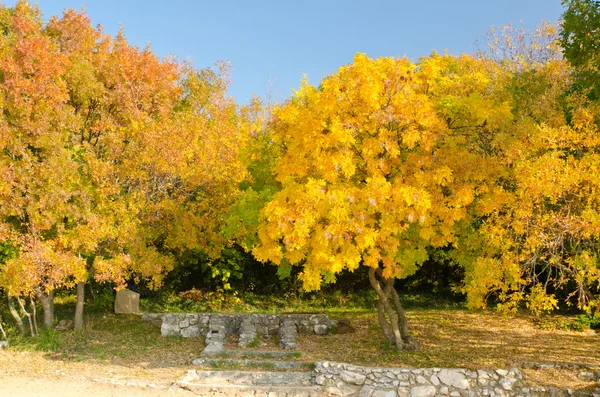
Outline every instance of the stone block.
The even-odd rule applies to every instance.
[[[418,386],[411,389],[411,397],[434,397],[436,393],[436,388],[433,386]]]
[[[343,371],[340,373],[340,377],[344,382],[356,385],[363,385],[366,379],[366,376],[355,372],[347,371]]]
[[[117,290],[115,301],[114,309],[116,314],[132,314],[140,312],[139,308],[139,304],[140,294],[136,292],[132,291],[128,289],[123,289],[118,291]]]
[[[470,384],[468,380],[463,373],[456,370],[447,369],[443,369],[437,374],[438,378],[443,384],[454,387],[464,390],[469,388]]]

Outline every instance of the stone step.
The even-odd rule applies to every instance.
[[[265,350],[249,350],[237,349],[235,350],[207,351],[202,352],[200,357],[223,358],[259,358],[282,359],[296,359],[301,357],[301,353],[297,351]]]
[[[257,335],[256,325],[255,324],[252,316],[245,316],[241,322],[239,331],[239,335],[238,346],[243,347],[250,345],[256,341],[258,336]]]
[[[192,384],[231,385],[277,386],[311,386],[315,384],[312,381],[313,372],[284,372],[262,371],[217,371],[189,370],[187,374],[181,381]]]
[[[312,369],[315,363],[300,361],[263,360],[247,359],[215,358],[199,358],[192,361],[192,364],[207,367],[230,369],[239,368],[259,368],[266,369],[287,370],[294,369],[298,370],[303,369]]]
[[[294,322],[290,320],[282,320],[278,330],[279,341],[279,345],[283,348],[288,349],[297,349],[297,344],[296,340],[297,338],[297,328]]]
[[[200,396],[225,397],[320,397],[324,396],[323,389],[318,386],[282,386],[266,385],[262,386],[252,385],[234,385],[212,384],[197,384],[186,382],[177,382],[177,386]]]
[[[226,340],[226,335],[227,333],[225,323],[222,317],[214,316],[216,317],[211,317],[208,326],[208,331],[206,335],[205,342],[206,345],[203,352],[218,352],[222,351]]]

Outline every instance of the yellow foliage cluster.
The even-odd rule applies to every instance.
[[[598,264],[600,196],[600,142],[598,105],[577,94],[567,95],[570,69],[564,61],[549,56],[545,62],[521,62],[518,67],[491,59],[433,54],[414,63],[406,59],[388,58],[371,59],[359,53],[351,64],[343,67],[314,87],[305,80],[292,99],[273,110],[273,142],[283,149],[274,170],[282,188],[262,210],[262,223],[258,231],[261,243],[252,251],[259,260],[303,266],[301,277],[307,290],[316,289],[344,269],[353,270],[362,264],[374,268],[383,267],[383,277],[406,277],[427,259],[427,247],[451,247],[451,257],[467,270],[463,288],[472,307],[482,307],[491,293],[500,301],[500,309],[515,310],[522,302],[535,312],[551,310],[559,303],[547,288],[562,288],[568,280],[578,285],[571,293],[577,296],[580,307],[589,309],[596,305],[593,290],[597,289],[600,273]]]

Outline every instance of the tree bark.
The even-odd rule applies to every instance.
[[[22,301],[19,297],[16,297],[17,301],[21,310],[22,314],[27,317],[29,325],[31,336],[35,336],[36,334],[34,330],[33,322],[31,316],[31,314],[26,310],[24,305]]]
[[[54,319],[54,291],[50,291],[49,293],[43,293],[39,287],[36,291],[36,296],[41,302],[44,313],[44,321],[43,325],[47,328],[52,328]]]
[[[381,269],[375,269],[371,268],[368,274],[371,285],[375,290],[379,299],[377,305],[379,323],[385,336],[388,341],[399,349],[410,350],[419,350],[419,345],[409,334],[407,320],[398,295],[394,287],[395,278],[383,278]],[[391,297],[393,305],[389,302]],[[377,279],[378,275],[381,279],[381,281]]]
[[[7,341],[8,341],[8,339],[2,324],[2,318],[0,315],[0,331],[2,334],[4,340]]]
[[[38,334],[37,316],[37,312],[35,302],[32,295],[29,298],[31,307],[32,307],[33,324],[34,328],[36,334]]]
[[[15,320],[19,329],[20,329],[21,333],[25,334],[25,328],[22,319],[15,308],[14,305],[13,299],[8,294],[8,305],[9,311]]]
[[[77,282],[77,292],[76,305],[74,321],[74,330],[83,330],[83,316],[84,304],[85,286],[85,282]]]

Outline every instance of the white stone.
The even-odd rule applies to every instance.
[[[460,397],[460,393],[456,391],[454,391],[450,393],[450,396],[455,397]]]
[[[427,379],[426,378],[422,376],[418,376],[416,379],[416,382],[419,384],[423,384],[427,382]]]
[[[200,331],[199,327],[195,326],[190,326],[190,327],[182,329],[181,332],[181,336],[185,338],[197,337],[200,336]]]
[[[506,376],[508,373],[508,371],[504,369],[498,369],[497,368],[496,373],[501,376]]]
[[[440,380],[439,379],[436,375],[432,375],[430,379],[430,381],[434,386],[438,386],[440,384]]]
[[[315,377],[315,383],[318,385],[324,385],[326,377],[322,375],[319,375]]]
[[[365,385],[364,385],[359,392],[358,397],[371,397],[373,393],[373,391],[369,386]]]
[[[345,384],[338,386],[338,388],[341,396],[344,397],[355,395],[360,390],[360,386],[350,385]]]
[[[345,370],[340,373],[340,377],[344,382],[356,385],[363,385],[366,379],[366,376],[358,373]]]
[[[418,386],[411,389],[411,397],[434,397],[436,393],[436,390],[434,386]]]
[[[397,394],[395,390],[388,390],[378,389],[373,392],[372,397],[397,397]]]
[[[499,382],[503,389],[506,390],[512,390],[512,386],[516,383],[516,379],[512,378],[501,378]]]
[[[397,391],[398,397],[410,397],[410,391],[408,388],[400,387],[402,388],[398,388]]]
[[[463,374],[455,370],[443,369],[437,375],[439,379],[443,384],[461,389],[467,389],[469,386],[469,382]]]
[[[483,370],[478,370],[477,373],[478,373],[478,377],[484,379],[489,379],[489,373]]]
[[[441,388],[440,386],[439,393],[442,395],[448,395],[449,391],[448,387],[444,386],[442,386]]]
[[[326,325],[322,324],[316,324],[313,329],[316,335],[323,335],[327,334],[328,330],[328,328]]]
[[[180,336],[180,329],[177,324],[169,324],[165,322],[164,321],[161,325],[161,335],[166,337],[169,336]]]

